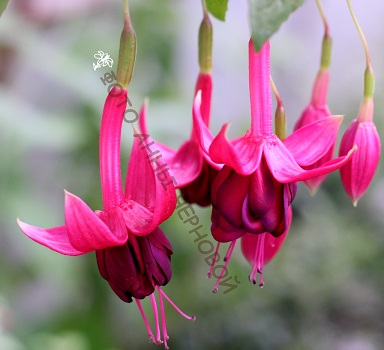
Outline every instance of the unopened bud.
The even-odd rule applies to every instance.
[[[286,138],[286,116],[285,109],[283,105],[284,104],[278,104],[278,105],[275,112],[275,133],[278,138],[282,141]]]
[[[331,61],[332,47],[332,38],[327,34],[325,34],[323,40],[322,44],[321,61],[321,69],[329,69]]]
[[[374,94],[375,79],[373,70],[371,65],[368,65],[365,71],[364,78],[364,97],[367,98],[372,98]]]
[[[120,40],[119,57],[118,61],[117,74],[117,81],[121,86],[126,87],[128,86],[131,80],[133,72],[135,62],[136,54],[136,36],[135,31],[132,25],[128,10],[126,10],[124,14],[124,25]]]
[[[200,71],[203,73],[209,73],[212,68],[212,49],[213,33],[212,26],[211,22],[207,13],[205,13],[199,29],[198,43],[199,51],[199,61]]]

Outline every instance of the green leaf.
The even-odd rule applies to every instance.
[[[0,17],[6,8],[8,4],[9,0],[0,0]]]
[[[264,43],[278,30],[281,25],[289,16],[293,12],[306,1],[304,0],[250,0],[250,20],[252,31],[252,37],[256,51],[259,51]]]
[[[206,4],[209,12],[215,17],[220,20],[225,21],[225,17],[227,10],[227,8],[228,0],[206,0]]]

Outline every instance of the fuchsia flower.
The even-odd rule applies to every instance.
[[[172,214],[176,205],[176,197],[174,187],[168,173],[169,187],[165,189],[156,176],[151,164],[148,160],[145,147],[141,147],[138,137],[134,140],[128,168],[124,191],[123,192],[120,165],[120,144],[122,124],[127,100],[127,89],[122,90],[123,94],[120,98],[119,88],[115,86],[110,92],[106,100],[102,116],[100,136],[100,170],[103,206],[103,210],[94,212],[78,197],[65,191],[65,225],[46,229],[37,227],[18,221],[21,230],[33,240],[57,252],[67,255],[80,255],[96,250],[97,263],[101,275],[109,284],[115,293],[125,302],[130,302],[135,298],[147,328],[149,337],[156,343],[161,343],[157,308],[154,292],[158,288],[165,348],[167,335],[162,297],[168,298],[159,287],[168,283],[172,273],[170,259],[172,248],[164,233],[158,226]],[[150,296],[156,319],[156,338],[154,337],[139,300]]]
[[[329,81],[329,69],[320,69],[318,73],[313,87],[311,101],[309,105],[305,109],[301,115],[294,128],[295,131],[302,127],[327,117],[332,117],[326,101]],[[329,161],[333,158],[334,150],[337,138],[338,128],[333,128],[333,138],[327,146],[327,150],[323,156],[317,161],[310,165],[302,166],[306,169],[314,169]],[[321,176],[306,180],[305,183],[312,193],[316,192],[318,188],[325,179],[327,175]]]
[[[199,144],[197,131],[194,124],[190,139],[181,146],[178,151],[173,150],[166,146],[159,143],[157,144],[164,158],[164,162],[169,166],[169,170],[176,182],[176,188],[179,188],[185,201],[189,203],[195,203],[201,206],[207,206],[211,204],[211,190],[213,182],[222,166],[213,162],[207,154],[203,152]],[[212,85],[211,66],[212,68],[212,26],[206,8],[204,8],[204,17],[201,23],[199,31],[199,60],[200,72],[196,83],[195,92],[195,97],[199,90],[201,95],[200,114],[202,119],[206,127],[209,127],[211,103]],[[143,133],[148,134],[144,112],[144,116],[140,120],[140,127]]]
[[[329,69],[331,60],[332,44],[332,39],[329,33],[329,26],[321,8],[321,7],[319,9],[323,19],[325,32],[322,43],[321,60],[321,64],[315,80],[312,92],[311,100],[309,104],[305,109],[299,119],[296,123],[294,129],[295,131],[302,127],[325,118],[333,117],[332,116],[327,104],[327,96],[329,81]],[[333,132],[332,137],[329,141],[329,144],[325,145],[326,151],[322,157],[312,164],[299,164],[305,169],[314,169],[331,160],[333,157],[334,150],[338,133],[338,128],[334,128],[332,131]],[[323,176],[312,178],[305,181],[306,185],[313,194],[314,194],[325,179],[326,175]],[[321,6],[319,3],[316,5]]]
[[[358,117],[352,121],[351,125],[347,129],[344,134],[340,144],[339,155],[344,156],[347,152],[349,146],[357,144],[357,150],[352,160],[340,169],[341,180],[345,190],[352,200],[355,207],[358,201],[364,194],[372,180],[379,162],[381,146],[379,136],[373,120],[373,115],[374,105],[373,98],[364,98],[359,111]]]
[[[211,136],[200,115],[199,94],[195,102],[194,116],[201,146],[210,156],[214,162],[224,164],[213,185],[212,194],[212,225],[211,230],[214,238],[219,242],[231,242],[227,255],[226,264],[227,264],[237,239],[248,233],[258,235],[268,233],[277,238],[287,232],[290,219],[290,206],[296,194],[296,182],[327,174],[341,167],[349,161],[354,151],[354,148],[345,156],[330,161],[314,169],[304,170],[299,164],[310,165],[319,160],[327,151],[335,130],[340,126],[341,117],[331,117],[322,119],[301,128],[287,138],[283,143],[272,131],[272,110],[270,80],[270,54],[269,41],[264,45],[259,54],[254,51],[252,40],[249,41],[249,83],[251,107],[251,129],[242,137],[230,142],[226,137],[228,124],[224,125],[218,135],[207,149]],[[265,240],[260,240],[259,251],[265,251]],[[273,250],[271,257],[279,248],[279,244],[275,244]],[[262,271],[261,265],[258,270]]]
[[[357,152],[350,163],[340,169],[340,175],[345,190],[352,200],[355,207],[359,199],[364,194],[373,178],[379,162],[381,147],[380,139],[377,130],[373,121],[374,103],[373,99],[374,93],[375,78],[371,61],[368,45],[363,32],[353,11],[350,1],[347,2],[351,16],[362,41],[366,58],[366,66],[364,76],[364,95],[357,118],[353,121],[344,134],[340,145],[339,154],[344,155],[351,144],[357,144]]]
[[[193,127],[190,139],[187,141],[176,151],[168,147],[157,142],[156,145],[163,157],[164,161],[169,169],[170,174],[174,177],[176,183],[175,187],[180,189],[182,195],[185,201],[189,203],[196,203],[201,206],[207,206],[211,204],[211,188],[214,180],[222,166],[213,162],[206,153],[201,150],[195,129]],[[212,85],[212,78],[210,73],[200,73],[198,77],[195,90],[195,94],[201,90],[201,97],[200,114],[205,125],[209,128]],[[149,134],[146,125],[146,114],[145,111],[140,119],[140,129],[145,134]]]

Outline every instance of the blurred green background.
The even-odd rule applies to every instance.
[[[63,188],[81,197],[94,209],[101,209],[98,161],[98,135],[101,111],[108,90],[99,79],[109,67],[93,71],[94,54],[99,50],[106,52],[117,62],[118,43],[122,25],[121,3],[98,0],[70,1],[12,1],[0,21],[0,350],[114,350],[155,349],[146,339],[146,331],[136,305],[121,303],[98,273],[94,254],[77,257],[62,256],[28,240],[16,226],[16,216],[33,225],[48,227],[63,224]],[[288,237],[280,253],[265,269],[265,286],[262,290],[248,282],[250,267],[237,249],[229,266],[229,274],[238,278],[240,285],[230,293],[212,293],[214,281],[206,278],[208,266],[188,230],[176,214],[162,225],[174,248],[172,281],[163,289],[186,313],[197,315],[197,322],[184,321],[168,304],[166,308],[170,349],[224,349],[285,350],[310,349],[362,350],[383,349],[384,339],[384,204],[383,167],[381,163],[371,187],[355,209],[343,190],[337,172],[330,175],[316,197],[312,198],[302,184],[295,201],[293,223]],[[189,137],[191,122],[191,101],[197,72],[197,31],[202,15],[199,1],[185,0],[181,1],[131,0],[131,13],[138,40],[137,62],[129,93],[134,108],[138,110],[145,97],[150,97],[148,124],[153,137],[176,148]],[[247,43],[249,35],[246,1],[230,0],[226,24],[214,19],[214,87],[212,111],[212,130],[215,135],[224,121],[232,120],[230,136],[241,135],[249,124],[249,106],[247,66]],[[314,2],[309,0],[282,27],[272,40],[272,72],[287,109],[289,121],[289,131],[309,100],[312,83],[318,68],[322,27]],[[345,115],[342,133],[356,115],[362,94],[364,59],[363,50],[344,1],[324,1],[334,39],[329,102],[332,113]],[[376,77],[375,121],[381,135],[383,130],[384,60],[383,36],[384,4],[377,0],[369,0],[353,4],[370,46]],[[127,124],[123,130],[123,169],[125,169],[133,137],[131,126]],[[196,209],[205,231],[209,233],[210,209]],[[149,301],[143,303],[152,321]]]

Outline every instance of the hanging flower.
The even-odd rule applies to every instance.
[[[330,161],[314,169],[305,170],[298,164],[312,164],[321,158],[325,153],[334,129],[338,127],[340,121],[339,117],[326,118],[301,128],[282,142],[272,131],[272,110],[270,80],[270,54],[269,41],[264,45],[259,53],[254,52],[252,40],[249,41],[249,81],[251,108],[251,129],[242,137],[230,142],[226,137],[228,124],[224,125],[218,135],[212,142],[208,151],[209,155],[214,162],[224,164],[213,185],[212,192],[212,225],[211,230],[214,238],[220,242],[232,242],[229,250],[232,251],[236,240],[247,233],[260,234],[267,232],[276,237],[282,235],[289,227],[289,209],[296,192],[296,182],[327,174],[341,167],[349,161],[354,149],[345,156]],[[195,102],[194,117],[199,130],[201,147],[206,150],[205,139],[209,138],[209,132],[200,115],[200,100],[198,95]],[[227,264],[229,259],[227,252]]]
[[[142,141],[135,137],[129,162],[124,192],[123,192],[120,165],[120,146],[121,132],[127,97],[127,90],[123,90],[122,98],[117,98],[119,88],[115,86],[110,92],[106,100],[102,117],[100,136],[100,170],[103,206],[103,210],[94,212],[78,197],[68,192],[65,193],[65,225],[46,229],[33,226],[17,220],[21,230],[31,239],[57,252],[67,255],[81,255],[95,250],[99,270],[102,277],[107,280],[114,292],[125,302],[130,302],[135,298],[148,329],[149,337],[156,343],[162,343],[159,331],[154,337],[139,301],[149,295],[157,316],[155,297],[153,293],[157,289],[161,300],[160,311],[164,323],[165,319],[162,297],[167,297],[160,287],[168,283],[171,277],[170,257],[172,253],[172,248],[167,238],[158,226],[172,214],[176,205],[175,190],[169,174],[165,174],[165,180],[161,182],[155,174],[151,163],[148,159],[148,152],[146,147],[141,146]],[[167,337],[166,327],[163,323],[163,334],[165,346]],[[156,330],[160,323],[156,317]],[[167,181],[168,186],[164,188],[164,181]]]
[[[354,206],[356,206],[358,201],[364,194],[371,182],[375,173],[380,159],[381,145],[379,136],[373,120],[374,108],[374,103],[373,99],[374,95],[375,76],[371,62],[368,45],[362,30],[353,11],[352,7],[349,0],[347,0],[349,10],[361,38],[363,44],[366,57],[366,65],[364,77],[364,96],[356,119],[354,119],[344,134],[340,146],[339,155],[345,155],[348,147],[352,144],[357,144],[357,151],[351,162],[340,169],[341,180],[345,190],[352,200]]]
[[[189,203],[195,203],[201,206],[207,206],[211,204],[211,188],[214,180],[222,166],[213,162],[207,154],[202,151],[196,134],[195,125],[193,127],[190,139],[183,143],[177,151],[159,143],[156,144],[162,154],[171,174],[175,180],[175,186],[180,189],[182,195],[185,201]],[[212,61],[212,26],[208,15],[205,11],[203,20],[200,27],[199,36],[199,56],[200,72],[197,79],[195,90],[195,96],[199,90],[201,93],[200,114],[205,125],[209,127],[211,103],[212,85],[212,77],[211,73]],[[140,120],[140,129],[145,134],[149,134],[146,124],[146,115],[145,112]]]

